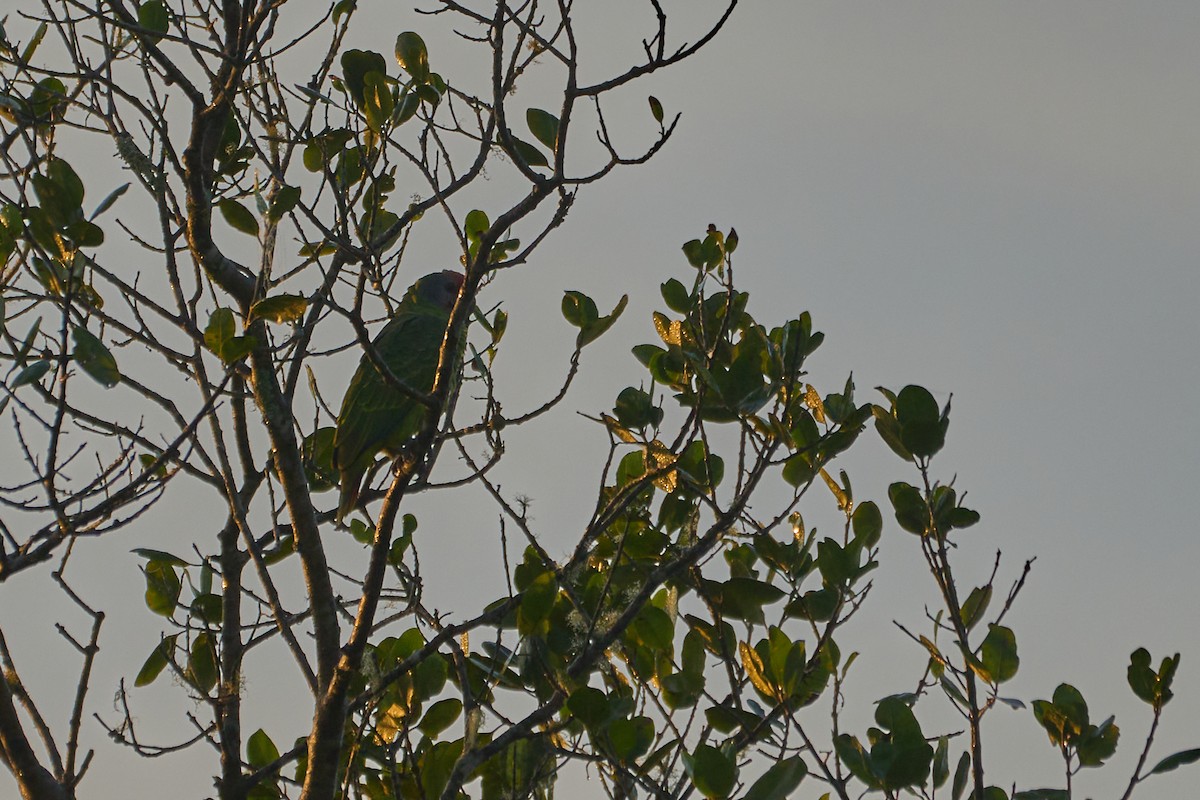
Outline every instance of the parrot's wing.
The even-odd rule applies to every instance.
[[[344,517],[356,504],[363,477],[381,451],[396,453],[405,442],[419,431],[426,410],[421,404],[393,385],[364,357],[348,388],[338,419],[334,440],[333,460],[340,474],[342,486],[338,518]],[[432,388],[447,317],[420,310],[404,310],[396,315],[380,333],[373,345],[394,376],[416,391],[427,392]]]

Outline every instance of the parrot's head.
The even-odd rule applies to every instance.
[[[427,275],[417,280],[409,290],[406,298],[422,305],[434,307],[448,311],[453,308],[464,280],[464,274],[454,271],[446,270]]]

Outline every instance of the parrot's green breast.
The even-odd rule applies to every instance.
[[[343,519],[356,505],[363,478],[381,452],[393,456],[419,431],[428,411],[425,406],[388,380],[365,354],[343,398],[333,442],[333,462],[339,473],[341,485],[338,518]],[[426,276],[411,288],[389,322],[373,342],[373,347],[394,376],[416,392],[427,393],[432,390],[450,312],[461,281],[460,274],[445,272]]]

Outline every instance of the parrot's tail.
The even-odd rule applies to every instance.
[[[362,472],[356,473],[352,470],[342,470],[340,474],[340,487],[339,504],[337,514],[337,523],[342,523],[349,514],[354,510],[359,498],[363,476]]]

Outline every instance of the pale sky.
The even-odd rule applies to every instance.
[[[1193,578],[1200,559],[1200,419],[1190,408],[1200,389],[1192,308],[1200,298],[1200,49],[1200,5],[1193,2],[1070,0],[968,4],[889,2],[744,3],[709,50],[651,83],[634,87],[609,114],[615,135],[635,147],[653,134],[644,96],[650,92],[683,118],[676,137],[650,165],[620,173],[581,194],[566,224],[528,267],[495,286],[512,317],[496,371],[513,409],[524,408],[557,383],[572,337],[557,310],[562,289],[584,289],[606,310],[628,292],[631,306],[617,328],[585,353],[583,378],[560,410],[532,436],[511,436],[504,488],[531,496],[537,524],[551,544],[572,542],[593,499],[605,436],[574,413],[607,411],[621,388],[645,375],[627,348],[654,337],[648,313],[661,305],[657,285],[688,270],[678,247],[711,223],[740,232],[735,268],[758,320],[770,326],[807,309],[827,340],[810,362],[814,384],[831,392],[853,371],[861,400],[877,397],[872,387],[921,383],[942,400],[954,395],[948,446],[934,463],[937,476],[957,481],[984,520],[962,536],[963,581],[980,580],[1003,550],[999,593],[1035,555],[1033,573],[1008,622],[1015,629],[1023,664],[1004,694],[1026,701],[1048,697],[1060,680],[1075,684],[1089,701],[1094,722],[1116,713],[1123,737],[1112,766],[1082,775],[1079,796],[1114,797],[1123,791],[1149,721],[1148,708],[1133,698],[1124,681],[1130,651],[1145,645],[1156,659],[1180,651],[1184,657],[1151,761],[1200,744],[1200,583]],[[925,658],[891,623],[922,630],[923,607],[936,599],[912,538],[890,521],[885,487],[915,477],[869,431],[845,460],[859,498],[879,501],[887,520],[875,590],[841,647],[863,649],[847,690],[849,718],[866,720],[878,698],[913,688]],[[498,592],[496,512],[478,492],[478,506],[457,508],[453,524],[421,523],[426,574],[448,576],[429,591],[443,610],[467,612]],[[992,713],[989,783],[1062,786],[1057,758],[1029,710]],[[144,765],[108,746],[91,726],[100,753],[81,795],[103,799],[146,795],[146,775],[197,777],[178,797],[205,797],[215,760],[209,749]],[[648,31],[641,3],[621,2],[586,8],[582,61],[629,58]],[[118,677],[132,676],[158,635],[145,611],[130,621],[114,620],[93,693],[102,714]],[[127,549],[159,545],[162,530],[141,530],[113,544],[94,592],[140,601],[141,579]],[[434,30],[439,20],[388,13],[353,42],[389,54],[397,32]],[[1193,797],[1198,771],[1183,769],[1145,783],[1138,797],[1175,800]],[[154,729],[153,703],[172,716],[190,710],[167,680],[143,693],[142,721]],[[285,701],[293,683],[275,686],[261,674],[248,684],[259,710]],[[46,639],[47,678],[76,662],[50,631]],[[15,595],[43,576],[23,576],[0,591],[6,625]],[[805,517],[831,519],[828,496],[814,491]],[[456,70],[430,45],[434,66],[452,80]],[[529,92],[529,104],[554,108],[554,97]],[[680,36],[702,24],[679,19],[672,29]],[[820,784],[805,781],[798,796],[818,797]],[[47,620],[69,615],[58,603],[46,607]],[[676,13],[714,4],[689,2]]]

